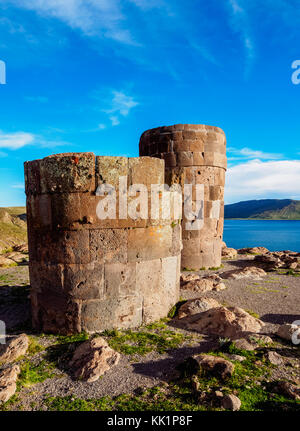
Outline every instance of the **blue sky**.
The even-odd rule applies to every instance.
[[[258,198],[300,198],[300,123],[299,119],[300,85],[292,84],[292,63],[300,58],[300,8],[297,0],[123,0],[0,0],[0,59],[6,63],[6,85],[0,85],[0,206],[21,205],[25,203],[23,172],[23,162],[56,153],[75,151],[92,151],[99,155],[116,155],[137,156],[139,135],[148,128],[179,123],[196,123],[220,126],[227,135],[229,168],[227,174],[226,203]]]

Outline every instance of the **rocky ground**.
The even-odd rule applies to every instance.
[[[74,361],[74,352],[90,338],[85,334],[68,337],[33,333],[30,325],[28,268],[25,260],[17,262],[17,266],[0,267],[0,320],[6,321],[8,333],[14,336],[25,332],[28,341],[13,339],[20,351],[8,361],[0,346],[0,399],[3,382],[10,378],[10,399],[0,406],[0,410],[228,410],[300,410],[300,345],[274,335],[280,326],[300,319],[300,279],[297,267],[291,268],[277,262],[277,267],[265,274],[257,255],[235,254],[233,259],[224,260],[222,268],[198,271],[183,271],[180,303],[171,310],[168,318],[145,327],[130,331],[107,331],[101,334],[102,340],[98,346],[85,345],[84,364]],[[102,364],[94,362],[96,357],[102,357]],[[93,335],[92,340],[101,341]]]

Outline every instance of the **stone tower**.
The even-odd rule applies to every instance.
[[[182,268],[195,269],[221,266],[221,251],[224,217],[224,192],[226,164],[226,138],[224,133],[220,128],[203,125],[178,124],[172,126],[155,128],[144,132],[141,137],[139,147],[140,156],[151,156],[165,160],[166,183],[170,185],[178,183],[183,189],[185,184],[193,184],[193,204],[195,200],[195,185],[200,184],[204,185],[204,206],[202,214],[204,222],[200,230],[187,230],[184,216],[182,223],[183,248],[182,253]]]
[[[40,331],[65,334],[77,333],[83,331],[90,333],[116,328],[131,328],[165,317],[170,309],[179,299],[181,240],[181,229],[179,220],[142,218],[118,217],[121,195],[119,177],[126,178],[126,188],[134,184],[144,185],[149,192],[151,183],[164,184],[164,161],[153,158],[97,157],[92,153],[70,153],[56,155],[25,163],[25,180],[26,184],[32,315],[34,328]],[[109,184],[116,188],[116,218],[99,219],[97,210],[99,202],[105,198],[97,193],[99,186]],[[128,200],[128,207],[135,197],[131,196]]]

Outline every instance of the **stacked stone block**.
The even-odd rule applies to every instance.
[[[183,248],[181,264],[183,268],[195,269],[217,267],[221,266],[221,248],[224,218],[224,192],[226,165],[226,140],[224,132],[220,128],[203,125],[179,124],[173,126],[157,128],[145,131],[141,136],[139,146],[140,156],[149,156],[164,159],[167,185],[180,184],[183,190],[184,184],[193,184],[193,200],[196,200],[195,184],[204,184],[204,210],[203,214],[204,222],[202,230],[185,230],[187,220],[183,216],[182,227]]]
[[[127,186],[134,184],[145,184],[150,193],[150,184],[164,184],[164,161],[153,158],[97,157],[92,153],[64,153],[25,163],[31,292],[33,327],[40,331],[65,334],[77,333],[84,331],[91,333],[114,328],[131,328],[163,318],[179,299],[180,256],[182,247],[180,223],[172,218],[153,220],[149,218],[101,220],[96,215],[97,204],[103,197],[96,195],[97,186],[110,183],[118,189],[119,176],[127,176]]]

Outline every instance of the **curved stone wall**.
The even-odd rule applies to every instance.
[[[111,184],[119,191],[119,176],[126,177],[127,185],[144,184],[149,191],[151,184],[164,184],[164,161],[153,158],[97,157],[92,153],[71,153],[56,155],[25,163],[31,292],[33,327],[40,331],[67,334],[85,331],[91,333],[114,328],[130,328],[154,321],[165,316],[179,298],[180,256],[182,247],[180,223],[172,218],[154,220],[139,217],[131,218],[101,219],[97,218],[97,204],[105,197],[96,195],[97,187],[102,184]],[[118,197],[117,210],[120,204]],[[135,198],[129,197],[129,202]]]
[[[170,185],[178,183],[183,188],[184,184],[204,184],[204,199],[203,226],[201,230],[185,230],[186,221],[183,217],[182,226],[183,249],[181,264],[183,268],[195,269],[217,267],[221,266],[221,248],[224,218],[224,192],[226,164],[226,138],[224,133],[220,128],[203,125],[177,124],[177,125],[161,127],[145,131],[141,136],[139,146],[140,156],[151,156],[165,160],[166,183]],[[193,187],[193,202],[195,202],[195,187]]]

